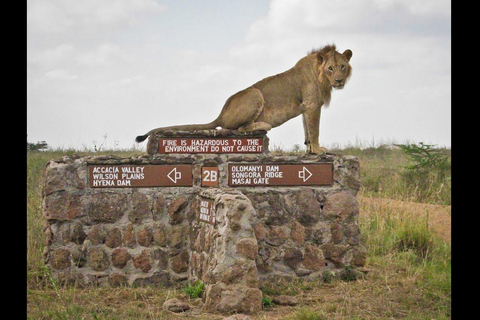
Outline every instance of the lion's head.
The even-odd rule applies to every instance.
[[[353,53],[348,49],[341,53],[337,52],[335,45],[328,45],[319,50],[315,50],[311,53],[315,53],[317,57],[319,66],[319,78],[322,83],[323,84],[336,89],[342,89],[351,75],[351,71],[352,69],[349,63]]]

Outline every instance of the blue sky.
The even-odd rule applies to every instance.
[[[52,147],[90,149],[104,141],[107,147],[129,148],[135,145],[134,137],[153,128],[178,124],[211,122],[218,115],[228,97],[263,78],[288,70],[310,50],[334,42],[339,50],[352,49],[353,75],[344,90],[334,91],[330,106],[322,111],[320,127],[320,144],[328,147],[359,142],[366,144],[386,142],[425,142],[447,147],[451,145],[451,12],[450,1],[376,0],[255,0],[241,1],[83,0],[28,0],[27,5],[27,133],[29,142],[45,141]],[[271,146],[290,148],[297,144],[303,145],[303,128],[300,116],[269,132]]]

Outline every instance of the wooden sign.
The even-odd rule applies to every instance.
[[[238,186],[312,186],[333,185],[333,163],[322,163],[320,164],[229,164],[228,185],[233,187]]]
[[[197,216],[199,221],[205,222],[210,224],[215,225],[216,221],[215,212],[215,204],[214,200],[209,199],[201,197],[199,197],[199,206],[198,206],[200,211]]]
[[[158,141],[159,144],[158,153],[163,154],[185,154],[208,153],[222,154],[225,153],[264,153],[263,138],[159,138]]]
[[[88,165],[88,186],[94,188],[110,188],[133,187],[178,187],[193,186],[192,169],[192,165],[186,165],[180,164],[178,165]]]
[[[218,187],[219,182],[218,179],[218,167],[202,167],[202,177],[201,184],[202,186],[211,187]]]

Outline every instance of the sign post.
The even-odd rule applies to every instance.
[[[192,169],[192,165],[178,164],[180,165],[88,165],[88,178],[89,186],[93,188],[110,188],[133,187],[189,187],[193,186]]]
[[[256,153],[263,153],[264,149],[263,138],[254,137],[250,138],[243,138],[241,137],[237,138],[158,138],[158,154],[198,154],[196,153],[204,154],[211,153],[215,154],[238,153],[243,153],[247,154]]]
[[[228,185],[232,187],[247,186],[312,186],[333,185],[333,163],[322,163],[320,164],[229,164],[228,174]]]
[[[198,220],[204,222],[214,225],[215,225],[216,221],[215,212],[215,204],[214,200],[208,199],[203,197],[199,197],[199,205],[200,211],[198,214]]]

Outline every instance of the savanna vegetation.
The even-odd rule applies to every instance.
[[[317,281],[305,281],[269,283],[261,288],[264,294],[263,311],[249,317],[253,319],[284,319],[307,320],[340,319],[451,319],[451,253],[450,234],[451,202],[450,149],[421,143],[385,144],[378,145],[361,143],[348,146],[330,146],[329,152],[353,155],[360,159],[362,185],[358,196],[360,207],[360,224],[363,243],[368,249],[367,263],[361,272],[353,273],[346,269],[342,276],[325,275]],[[128,156],[144,153],[140,150],[107,150],[96,144],[94,150],[80,150],[52,149],[43,141],[38,144],[27,144],[27,319],[223,319],[221,315],[205,314],[196,311],[177,316],[162,310],[162,303],[169,298],[176,297],[186,300],[193,306],[200,306],[204,285],[197,283],[171,288],[86,288],[62,287],[53,280],[47,267],[41,262],[44,243],[43,227],[45,223],[42,213],[42,182],[44,166],[50,159],[59,158],[69,154],[114,154],[120,156]],[[274,297],[285,294],[295,296],[299,303],[295,306],[279,306],[272,302]],[[297,146],[288,151],[276,149],[272,152],[297,152],[301,149]]]

